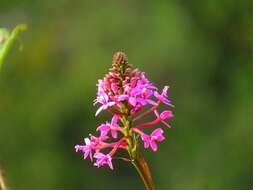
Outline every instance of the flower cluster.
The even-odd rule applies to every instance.
[[[112,67],[106,75],[103,80],[99,80],[97,86],[97,97],[94,102],[94,105],[99,104],[100,106],[95,115],[99,115],[103,111],[107,111],[111,113],[112,117],[111,121],[101,124],[97,129],[99,132],[99,136],[90,135],[90,137],[84,139],[85,145],[76,145],[75,148],[76,152],[82,152],[85,160],[88,156],[92,162],[95,158],[94,165],[98,167],[106,165],[111,169],[113,169],[112,159],[115,155],[118,149],[125,149],[129,154],[130,160],[134,159],[138,151],[138,139],[142,139],[145,148],[150,148],[156,152],[158,148],[157,143],[162,141],[165,139],[162,128],[156,128],[149,134],[144,132],[146,128],[150,128],[160,123],[170,128],[170,124],[165,120],[172,118],[173,114],[170,110],[166,110],[159,113],[158,109],[161,104],[164,104],[173,107],[173,106],[168,98],[168,86],[165,86],[161,92],[159,92],[157,87],[148,80],[143,73],[129,65],[125,54],[121,52],[117,52],[113,58]],[[147,122],[139,122],[143,119],[150,115],[154,115],[154,119]]]

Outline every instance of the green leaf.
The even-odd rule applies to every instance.
[[[25,24],[19,24],[14,28],[12,32],[10,32],[6,29],[4,28],[0,28],[0,69],[8,52],[14,43],[15,39],[16,40],[19,33],[27,29],[27,25]]]

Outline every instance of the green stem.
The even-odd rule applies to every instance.
[[[5,39],[6,41],[4,45],[0,50],[0,70],[1,68],[1,67],[6,56],[13,44],[17,37],[19,33],[25,30],[26,30],[27,26],[26,24],[20,24],[18,25],[17,25],[8,37],[8,39]]]
[[[150,171],[147,163],[143,157],[138,156],[136,159],[132,160],[132,164],[134,165],[140,176],[145,186],[146,190],[154,190],[153,182],[152,179]]]
[[[127,116],[125,115],[123,115],[121,120],[124,126],[125,136],[128,136],[129,138],[128,140],[127,138],[128,146],[128,152],[134,166],[138,172],[145,186],[146,190],[154,190],[154,188],[153,184],[150,170],[147,163],[143,157],[141,156],[140,155],[137,149],[137,145],[138,145],[136,137],[134,133],[130,130],[131,128],[132,122],[128,120]],[[121,111],[125,110],[125,106],[124,104]]]
[[[140,155],[137,149],[137,144],[138,146],[136,135],[130,130],[132,127],[132,121],[129,117],[130,115],[130,111],[126,102],[123,102],[120,107],[120,112],[123,114],[121,118],[121,121],[124,127],[124,135],[128,137],[127,141],[128,145],[128,152],[132,163],[138,172],[145,186],[146,190],[154,190],[154,188],[150,171],[147,163],[144,158]],[[127,68],[127,61],[126,57],[123,57],[123,60],[120,61],[122,61],[126,63],[126,64],[121,64],[120,71],[120,85],[119,83],[120,88],[119,89],[120,93],[123,93],[123,82],[125,79],[125,73]]]

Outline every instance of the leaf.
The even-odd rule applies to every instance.
[[[0,28],[0,69],[8,52],[14,43],[15,39],[16,40],[19,33],[26,30],[27,29],[27,25],[25,24],[19,24],[14,28],[12,32],[10,32],[6,29],[4,28]]]

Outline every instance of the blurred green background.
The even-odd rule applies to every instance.
[[[0,164],[4,169],[9,187],[13,190],[42,190],[71,189],[114,190],[144,189],[135,169],[122,161],[114,161],[115,170],[111,172],[106,168],[95,169],[89,161],[82,160],[81,155],[74,152],[74,145],[82,142],[84,136],[94,132],[99,123],[109,119],[109,114],[94,118],[96,108],[91,105],[96,93],[95,85],[98,79],[103,77],[110,66],[113,53],[118,50],[125,51],[131,64],[146,72],[147,77],[161,87],[170,84],[170,97],[176,106],[172,129],[166,131],[167,140],[160,144],[158,152],[154,154],[149,150],[144,153],[151,167],[155,184],[157,190],[233,190],[253,188],[253,145],[252,141],[253,129],[253,69],[252,65],[253,51],[253,1],[217,0],[195,1],[180,0],[164,1],[117,1],[47,0],[41,1],[35,0],[0,0],[0,26],[12,29],[17,23],[26,22],[30,28],[20,36],[23,51],[18,51],[19,43],[11,50],[0,73]]]

